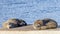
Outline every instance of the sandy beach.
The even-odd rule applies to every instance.
[[[10,29],[2,29],[4,28],[0,29],[0,31],[44,31],[46,30],[38,30],[34,29],[32,24],[29,24],[29,25],[21,27],[14,28]],[[47,29],[46,31],[60,31],[60,26],[57,27],[59,28],[53,29]]]
[[[36,30],[31,26],[33,25],[27,25],[29,26],[18,27],[18,28],[6,29],[0,29],[0,34],[59,34],[60,32],[60,26],[57,27],[59,28],[54,29],[42,30]]]

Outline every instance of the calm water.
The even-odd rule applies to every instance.
[[[28,24],[31,24],[37,19],[50,18],[51,18],[57,21],[60,26],[60,0],[0,0],[0,29],[2,26],[3,22],[11,18],[16,18],[25,20]]]

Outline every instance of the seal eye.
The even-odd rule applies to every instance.
[[[9,25],[13,26],[15,24],[13,23],[9,23]]]
[[[15,27],[14,23],[9,23],[9,27],[11,28],[15,28]]]

